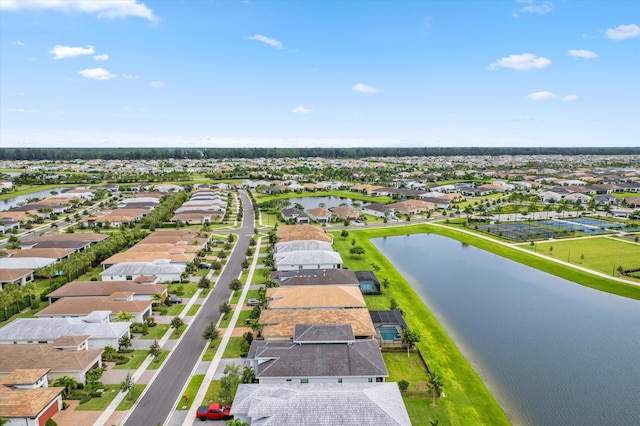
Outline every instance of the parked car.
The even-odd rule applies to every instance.
[[[172,296],[168,298],[172,304],[177,304],[182,303],[182,299],[180,297],[174,296]]]
[[[198,418],[202,421],[211,420],[228,420],[234,417],[230,414],[231,406],[227,406],[220,404],[215,403],[208,406],[200,406],[197,411],[196,416]]]
[[[260,301],[258,299],[254,298],[249,298],[247,302],[247,306],[256,306],[260,305]]]
[[[211,269],[211,264],[207,262],[202,262],[199,264],[199,268],[204,269]]]

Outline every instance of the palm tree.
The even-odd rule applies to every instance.
[[[127,312],[121,311],[116,314],[116,321],[119,322],[126,322],[130,321],[133,317],[133,314]]]

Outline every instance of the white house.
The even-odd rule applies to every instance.
[[[339,253],[333,251],[323,250],[300,250],[274,254],[274,263],[277,271],[282,271],[304,269],[340,269],[343,262]]]

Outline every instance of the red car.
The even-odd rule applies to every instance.
[[[231,406],[227,406],[220,404],[215,403],[208,406],[200,406],[197,411],[196,417],[202,421],[211,420],[228,420],[234,417],[230,414]]]

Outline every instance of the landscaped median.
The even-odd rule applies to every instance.
[[[353,270],[370,270],[372,262],[381,268],[376,274],[379,279],[387,278],[391,283],[384,295],[367,297],[368,306],[374,305],[380,309],[388,309],[390,297],[394,297],[405,314],[405,319],[410,329],[419,332],[422,338],[416,345],[431,370],[442,376],[444,383],[443,389],[447,397],[437,399],[436,407],[430,406],[431,400],[427,398],[405,398],[406,404],[411,420],[416,424],[425,424],[429,421],[439,421],[439,425],[495,425],[510,424],[510,420],[480,378],[460,352],[448,335],[408,283],[389,261],[381,254],[369,240],[371,238],[421,232],[427,232],[428,228],[420,226],[413,226],[350,231],[347,238],[340,237],[338,232],[334,234],[334,248],[340,252],[346,267]],[[355,245],[364,248],[366,254],[358,255],[349,254],[354,238]]]

